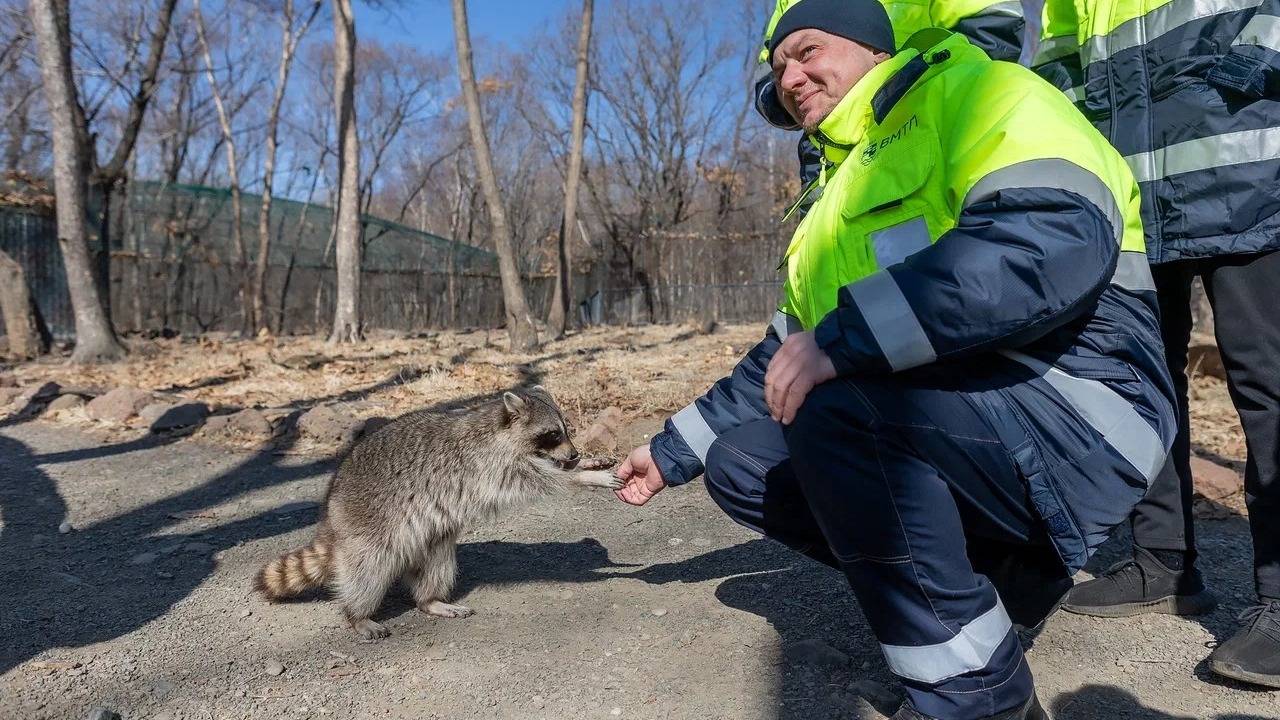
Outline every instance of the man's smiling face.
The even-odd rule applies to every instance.
[[[774,51],[772,65],[777,92],[782,105],[800,124],[806,133],[812,134],[854,85],[877,64],[890,56],[855,41],[815,29],[802,29],[787,35]]]

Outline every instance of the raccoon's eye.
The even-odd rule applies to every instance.
[[[550,446],[555,445],[560,443],[563,436],[559,430],[554,430],[543,433],[538,439],[539,445]]]

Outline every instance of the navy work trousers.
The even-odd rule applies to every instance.
[[[913,707],[929,716],[950,720],[984,718],[1023,703],[1032,693],[1032,679],[1009,615],[990,579],[974,568],[1008,569],[1010,558],[1035,558],[1041,565],[1030,576],[1048,578],[1060,596],[1071,584],[1033,508],[1026,485],[991,419],[952,389],[911,386],[899,376],[877,379],[838,379],[813,389],[794,423],[786,429],[766,417],[720,435],[707,454],[705,482],[711,497],[733,520],[844,572],[894,673],[902,679]]]

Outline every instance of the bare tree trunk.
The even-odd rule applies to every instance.
[[[147,59],[131,97],[118,142],[107,164],[100,164],[95,148],[97,135],[90,132],[87,118],[78,100],[73,103],[75,130],[80,139],[82,172],[100,196],[101,208],[98,227],[100,243],[97,258],[96,277],[103,306],[109,322],[111,315],[110,278],[110,252],[112,244],[112,203],[116,192],[127,179],[126,168],[133,154],[147,107],[156,90],[158,73],[165,55],[165,48],[177,0],[163,0],[156,15],[156,21],[151,33]],[[67,7],[67,0],[54,0],[62,7]],[[73,87],[72,99],[76,100]]]
[[[273,196],[273,184],[278,144],[278,130],[281,110],[292,64],[299,42],[306,33],[321,7],[322,0],[312,1],[309,13],[300,28],[295,32],[293,28],[294,16],[294,4],[292,0],[284,0],[282,23],[282,45],[275,89],[267,120],[266,146],[262,195],[258,218],[258,250],[252,290],[252,309],[256,333],[270,327],[266,314],[266,279],[270,247],[270,214]]]
[[[71,39],[68,0],[30,0],[31,18],[37,40],[53,144],[53,168],[59,241],[63,256],[76,327],[76,346],[72,356],[72,362],[88,363],[110,361],[123,357],[127,353],[116,337],[94,275],[85,228],[86,212],[86,146],[75,119],[83,116],[76,95],[71,63]]]
[[[585,119],[587,100],[588,66],[594,0],[583,0],[583,6],[577,58],[575,86],[572,109],[571,147],[565,186],[564,213],[558,240],[558,246],[555,283],[548,320],[548,333],[555,338],[563,337],[568,314],[572,283],[571,240],[577,225],[577,208],[583,150]]]
[[[285,320],[287,309],[287,299],[298,252],[305,231],[307,215],[312,203],[319,177],[319,172],[314,172],[312,176],[312,182],[298,220],[289,259],[281,286],[279,297],[275,334],[280,335],[284,334]],[[322,151],[319,165],[323,165],[324,157],[326,153]]]
[[[351,0],[333,0],[335,31],[334,66],[335,80],[335,97],[339,145],[338,162],[339,174],[336,230],[337,287],[333,328],[328,341],[334,343],[350,343],[363,339],[360,311],[361,248],[359,210],[359,152],[354,101],[356,35]]]
[[[33,359],[47,352],[49,347],[47,338],[42,334],[23,268],[5,252],[0,251],[0,307],[9,341],[9,356],[15,359],[24,360]]]
[[[230,118],[221,91],[214,73],[214,66],[206,35],[200,0],[193,0],[193,13],[197,37],[205,69],[205,74],[217,112],[218,122],[223,136],[229,179],[232,213],[231,226],[234,255],[232,259],[238,284],[238,298],[241,311],[241,330],[250,335],[255,329],[256,322],[248,295],[247,254],[243,233],[242,197],[239,179],[238,153]]]
[[[453,19],[458,58],[459,78],[468,115],[468,122],[479,178],[491,219],[495,248],[498,255],[509,343],[512,351],[534,350],[538,344],[537,331],[530,314],[516,260],[509,226],[497,183],[481,111],[479,95],[475,79],[465,0],[452,0]]]

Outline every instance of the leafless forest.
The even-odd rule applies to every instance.
[[[498,43],[467,21],[466,2],[452,1],[453,42],[434,53],[362,36],[358,19],[380,14],[412,25],[414,3],[284,0],[0,0],[0,249],[19,258],[31,296],[46,297],[49,283],[64,283],[79,360],[114,358],[124,351],[116,335],[132,332],[322,333],[339,342],[358,338],[366,327],[405,330],[453,326],[506,326],[513,346],[529,347],[578,323],[764,318],[778,291],[775,271],[787,234],[779,219],[796,189],[794,138],[766,127],[750,109],[748,88],[766,3],[742,0],[708,3],[643,0],[569,2],[563,16],[518,45]],[[27,332],[10,333],[10,352],[32,356],[48,343],[37,317]],[[31,250],[41,237],[58,238],[57,271],[32,267],[49,256]],[[7,292],[6,324],[27,328],[20,308],[33,302]]]

